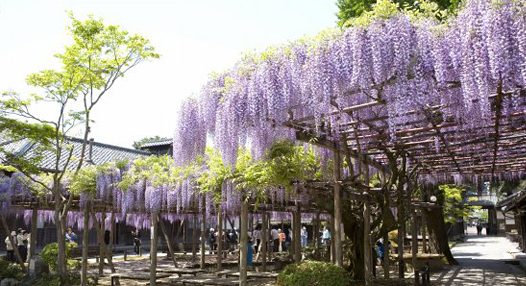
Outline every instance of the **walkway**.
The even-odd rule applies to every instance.
[[[448,269],[433,275],[432,280],[439,282],[438,285],[451,286],[482,286],[505,285],[514,285],[512,286],[526,285],[526,272],[517,265],[512,265],[516,262],[510,254],[510,252],[517,252],[517,244],[509,241],[504,237],[471,235],[466,237],[465,242],[457,244],[452,250],[454,256],[458,261],[460,265],[449,267]]]

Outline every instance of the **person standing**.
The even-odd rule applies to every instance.
[[[286,236],[284,232],[280,229],[278,229],[279,239],[279,243],[278,250],[279,252],[286,251],[285,246]]]
[[[28,232],[26,234],[26,240],[27,256],[27,261],[25,261],[29,263],[30,258],[31,259],[30,255],[31,251],[30,253],[31,247],[31,234],[32,233]]]
[[[252,269],[253,265],[253,247],[252,240],[250,237],[248,240],[247,246],[248,244],[247,257],[247,266],[250,268],[248,269]]]
[[[259,247],[261,240],[261,232],[258,225],[253,232],[252,236],[255,241],[255,253],[257,253],[259,249]]]
[[[210,254],[214,254],[216,243],[216,236],[214,228],[210,228],[208,237],[208,241],[210,248]]]
[[[27,241],[24,230],[20,228],[17,237],[17,245],[19,253],[23,262],[27,260]]]
[[[308,234],[305,226],[303,226],[301,230],[301,245],[303,248],[307,246],[307,244]]]
[[[141,242],[139,234],[139,231],[137,227],[135,230],[131,232],[133,238],[134,250],[135,254],[138,255],[140,254],[140,250]]]
[[[293,239],[292,229],[290,228],[288,228],[287,232],[285,234],[285,241],[284,245],[285,245],[283,250],[286,251],[290,250],[290,248],[292,244],[292,237]]]
[[[276,228],[273,228],[271,231],[271,236],[273,243],[273,252],[278,252],[279,250],[280,239],[279,232]]]
[[[66,242],[69,243],[76,243],[77,235],[73,232],[71,227],[68,227],[66,235]]]
[[[478,222],[476,227],[477,231],[477,235],[481,235],[482,233],[482,224],[479,222]]]
[[[233,250],[234,252],[237,248],[238,242],[238,236],[236,231],[235,230],[231,230],[230,239],[230,243],[232,248],[233,246]]]
[[[328,228],[326,227],[325,226],[323,232],[322,237],[322,241],[324,245],[326,245],[330,244],[331,234]]]
[[[16,248],[16,245],[13,245],[9,236],[7,236],[5,240],[6,247],[7,253],[7,260],[11,262],[15,262],[14,249],[15,246]],[[16,232],[14,231],[11,232],[11,237],[12,237],[14,242],[16,243]]]

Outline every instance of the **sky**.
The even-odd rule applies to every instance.
[[[0,91],[18,91],[21,95],[42,91],[26,86],[25,79],[27,75],[46,69],[60,68],[59,61],[52,55],[63,52],[68,42],[67,27],[70,23],[66,11],[72,11],[77,19],[83,20],[92,13],[96,18],[103,18],[106,25],[118,25],[129,32],[138,34],[150,40],[162,58],[140,64],[121,78],[96,107],[92,114],[95,121],[90,134],[96,141],[130,148],[133,142],[147,136],[157,135],[171,138],[175,127],[177,111],[183,98],[198,94],[212,72],[221,72],[230,68],[247,51],[263,51],[266,47],[286,43],[302,37],[315,35],[325,29],[336,26],[336,9],[335,0],[174,0],[170,1],[148,0],[88,0],[0,0]],[[42,114],[52,114],[45,105],[40,107]]]

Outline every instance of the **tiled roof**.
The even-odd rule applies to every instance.
[[[171,139],[167,140],[166,140],[155,142],[146,143],[140,146],[141,149],[152,147],[163,146],[167,145],[165,146],[171,145],[173,144],[173,140]]]
[[[143,151],[132,149],[96,142],[92,142],[92,147],[91,160],[87,160],[84,164],[99,165],[106,163],[124,160],[133,160],[141,156],[149,156],[151,153]],[[4,144],[0,143],[6,151],[14,154],[28,158],[32,158],[36,155],[35,151],[37,147],[34,143],[29,140],[25,139],[13,142],[4,141]],[[83,140],[78,138],[71,138],[67,138],[67,144],[73,147],[73,154],[71,162],[68,164],[67,169],[72,169],[76,168],[81,153]],[[52,151],[47,150],[42,153],[43,157],[39,165],[40,168],[45,171],[51,171],[55,170],[55,163],[56,157]],[[62,150],[63,154],[59,169],[63,169],[70,150]],[[90,158],[90,147],[88,142],[85,153],[85,158]],[[3,162],[4,158],[0,158]]]

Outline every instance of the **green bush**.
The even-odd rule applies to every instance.
[[[7,261],[3,259],[0,259],[0,281],[6,278],[13,278],[17,280],[22,280],[22,279],[25,275],[18,264],[14,264]]]
[[[60,280],[60,276],[56,273],[45,273],[41,276],[37,278],[28,278],[21,281],[21,285],[34,286],[49,286],[72,285],[80,285],[81,281],[80,272],[68,272],[65,280],[61,285]],[[86,286],[94,286],[98,285],[98,281],[97,277],[88,276],[87,282]]]
[[[56,270],[57,266],[58,248],[58,243],[53,243],[46,245],[42,251],[41,256],[43,260],[52,270]],[[71,250],[77,247],[77,243],[66,243],[66,258],[70,258],[70,256]]]
[[[278,275],[278,285],[283,286],[309,286],[313,285],[322,286],[347,286],[350,282],[350,277],[348,272],[344,269],[335,265],[326,262],[312,261],[307,260],[302,262],[289,265]]]

